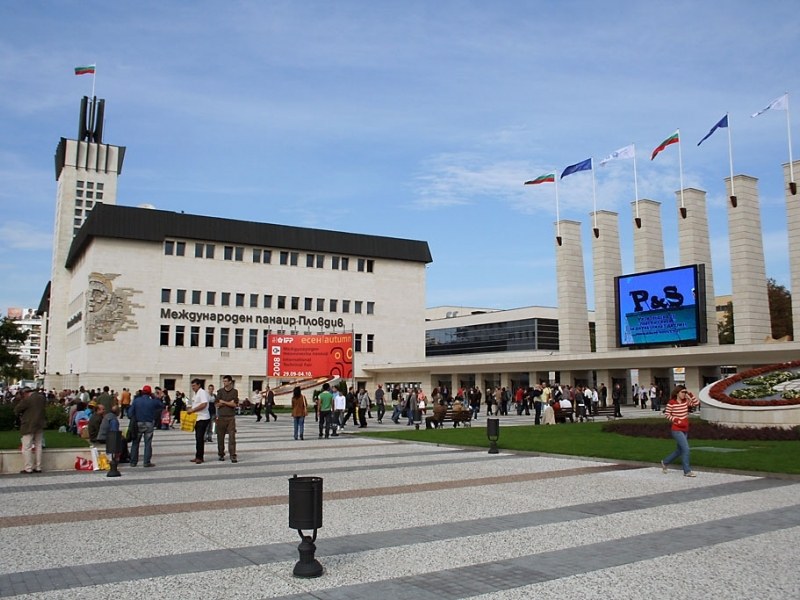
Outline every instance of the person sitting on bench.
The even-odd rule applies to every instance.
[[[434,408],[431,416],[426,417],[426,429],[431,429],[433,424],[435,428],[440,427],[443,421],[447,411],[447,407],[442,399]]]

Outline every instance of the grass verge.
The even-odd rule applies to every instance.
[[[548,453],[608,459],[658,463],[676,447],[672,439],[659,439],[647,437],[635,437],[602,431],[603,422],[567,424],[552,426],[509,426],[501,429],[498,445],[501,450]],[[800,474],[800,441],[742,441],[693,439],[690,428],[691,466],[771,473]],[[358,434],[372,437],[488,448],[485,427],[459,428],[446,427],[439,430],[409,429],[398,431],[376,432],[372,430]],[[679,459],[672,465],[680,469]],[[664,423],[662,419],[652,419],[653,422]]]
[[[71,433],[60,433],[56,430],[48,430],[44,431],[45,448],[88,448],[89,442]],[[0,431],[0,450],[19,450],[21,441],[18,429],[11,431]]]

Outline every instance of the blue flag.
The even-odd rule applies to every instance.
[[[709,138],[718,128],[728,128],[728,115],[726,114],[719,122],[715,124],[711,130],[698,142],[697,146],[701,146],[702,142]]]
[[[592,159],[590,158],[583,161],[569,166],[565,168],[560,177],[562,179],[566,176],[581,171],[592,170]]]

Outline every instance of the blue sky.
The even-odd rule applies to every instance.
[[[678,265],[675,191],[679,189],[677,148],[669,147],[651,163],[650,151],[679,127],[681,131],[685,186],[707,190],[716,294],[730,293],[724,178],[728,176],[727,138],[722,129],[698,148],[695,143],[728,111],[730,115],[735,172],[758,177],[768,275],[789,287],[786,222],[781,165],[788,161],[786,112],[770,111],[754,119],[750,115],[787,91],[800,108],[796,63],[800,55],[796,3],[786,0],[710,2],[466,1],[209,2],[48,2],[32,0],[0,3],[0,200],[3,218],[0,222],[0,308],[36,306],[49,279],[55,191],[53,156],[59,137],[75,138],[80,97],[91,92],[91,76],[74,76],[74,66],[97,63],[96,94],[106,100],[105,141],[128,148],[117,203],[224,217],[427,240],[435,261],[428,267],[427,304],[507,308],[556,304],[554,232],[555,206],[553,185],[523,186],[523,181],[592,156],[598,160],[626,144],[636,143],[639,196],[661,201],[667,266]],[[630,203],[634,197],[631,161],[619,161],[596,171],[597,208],[620,212],[624,271],[633,271]],[[559,187],[561,218],[583,221],[586,275],[591,279],[591,175],[581,172],[564,179]]]

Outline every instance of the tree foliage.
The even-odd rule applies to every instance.
[[[23,371],[19,356],[15,351],[19,346],[27,340],[29,332],[21,330],[15,322],[7,317],[4,317],[0,323],[0,376],[4,379],[17,379],[23,376]]]
[[[778,284],[773,278],[767,280],[767,286],[771,324],[771,336],[776,339],[793,334],[793,326],[791,294],[784,286]],[[719,344],[730,344],[735,343],[735,331],[734,308],[732,302],[728,302],[724,317],[718,323]]]

